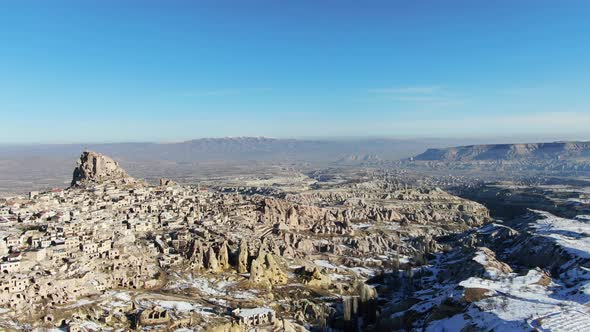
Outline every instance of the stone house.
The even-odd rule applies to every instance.
[[[274,310],[268,308],[264,308],[260,307],[262,308],[242,309],[239,308],[232,311],[232,312],[237,319],[239,323],[243,324],[247,326],[254,326],[267,324],[271,324],[275,322],[276,316]]]
[[[170,322],[171,318],[169,314],[168,310],[158,306],[154,306],[156,307],[149,308],[142,311],[139,316],[138,323],[139,326],[151,325],[166,324]]]
[[[29,279],[26,276],[22,275],[16,275],[11,277],[7,281],[7,282],[2,284],[2,292],[7,291],[10,293],[16,293],[24,291],[26,288],[30,283]]]
[[[61,245],[52,246],[50,249],[50,253],[51,259],[56,260],[67,258],[67,253],[65,245],[61,244]]]
[[[66,248],[66,250],[71,251],[79,251],[80,249],[80,241],[78,237],[68,237],[70,238],[66,238],[64,244]]]
[[[20,267],[20,261],[6,261],[0,263],[0,272],[4,274],[10,274],[18,272]]]
[[[97,253],[98,251],[99,245],[98,243],[90,242],[85,242],[87,243],[83,243],[81,246],[82,251],[86,254],[90,254]]]
[[[5,217],[9,216],[10,212],[10,207],[8,206],[4,206],[0,207],[0,216]]]
[[[16,247],[20,246],[20,238],[16,236],[11,235],[6,238],[6,244],[8,248]]]

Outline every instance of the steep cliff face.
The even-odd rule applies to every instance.
[[[126,171],[121,168],[117,162],[110,158],[99,153],[91,151],[84,151],[80,157],[74,170],[71,186],[81,186],[104,183],[106,182],[125,183],[132,183],[136,181],[126,173]]]
[[[506,144],[484,145],[475,145],[455,147],[440,149],[430,149],[414,158],[417,160],[452,161],[473,161],[482,160],[489,161],[500,160],[539,159],[556,159],[578,157],[586,157],[590,156],[590,142],[557,142],[553,143]]]

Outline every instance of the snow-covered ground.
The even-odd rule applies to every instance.
[[[576,310],[580,310],[584,311],[585,305],[569,300],[566,296],[554,291],[550,288],[542,285],[540,282],[543,277],[543,272],[537,269],[533,269],[523,276],[519,276],[511,275],[494,280],[478,278],[470,278],[460,283],[460,285],[466,288],[476,288],[489,290],[488,294],[485,294],[490,297],[475,303],[478,308],[490,313],[507,322],[515,322],[515,327],[520,323],[528,322],[528,324],[542,317],[556,312]],[[590,329],[590,323],[585,327]]]
[[[202,315],[207,316],[215,315],[210,308],[195,304],[184,301],[166,300],[157,300],[152,303],[162,307],[169,310],[173,310],[177,312],[181,312],[185,313],[190,312],[196,312]]]
[[[590,326],[590,315],[585,312],[574,310],[566,310],[550,314],[533,321],[531,324],[532,328],[540,332],[552,332],[556,331],[573,332],[581,332],[588,331],[588,326]]]
[[[154,293],[141,293],[136,296],[135,300],[140,306],[146,308],[156,305],[164,308],[170,310],[181,313],[195,312],[200,314],[203,316],[210,316],[214,315],[213,308],[197,303],[170,295],[166,295]]]
[[[166,288],[169,289],[184,289],[191,288],[197,290],[204,295],[209,296],[224,296],[228,295],[227,289],[234,284],[220,280],[216,280],[193,276],[194,275],[190,274],[185,276],[176,275],[173,282],[169,283]]]
[[[365,229],[371,227],[375,226],[374,225],[373,223],[357,223],[352,225],[352,227],[355,229]]]
[[[334,271],[343,270],[353,271],[359,275],[365,277],[370,277],[375,276],[376,272],[368,268],[364,267],[348,267],[343,265],[337,266],[333,264],[326,260],[313,260],[314,264],[322,268]],[[376,262],[379,260],[372,260]]]
[[[469,306],[466,311],[448,318],[432,322],[426,331],[454,331],[475,323],[477,329],[503,331],[529,331],[533,329],[540,331],[590,331],[590,269],[582,265],[590,258],[590,220],[585,215],[571,219],[561,218],[544,211],[532,211],[538,216],[528,226],[532,236],[540,236],[552,241],[564,250],[562,273],[552,279],[541,269],[531,269],[524,276],[513,273],[489,273],[481,277],[471,277],[458,283],[462,288],[475,290],[482,296]],[[484,266],[488,266],[488,258],[484,252],[478,251],[473,260]],[[482,234],[502,225],[489,225],[482,228]]]
[[[104,328],[98,324],[94,322],[90,321],[82,321],[78,326],[78,328],[82,331],[99,331],[104,330]]]
[[[590,223],[582,216],[572,219],[561,218],[544,211],[540,211],[533,211],[541,217],[531,225],[536,231],[536,234],[553,239],[557,244],[565,249],[573,255],[585,259],[590,258]]]
[[[66,306],[62,307],[65,308],[73,308],[83,306],[94,303],[94,301],[87,299],[81,299],[79,300],[73,304]]]
[[[486,272],[486,277],[493,279],[497,278],[502,272],[498,269],[493,266],[491,266],[487,255],[485,251],[479,250],[473,258],[473,260],[481,265],[485,268]]]
[[[314,264],[320,267],[328,269],[336,270],[338,267],[330,263],[329,261],[325,260],[313,260]]]
[[[257,290],[253,289],[244,289],[237,287],[237,283],[233,281],[228,281],[214,277],[208,278],[201,276],[195,276],[189,273],[190,274],[175,274],[167,285],[165,289],[178,291],[191,290],[196,291],[209,301],[221,305],[226,305],[227,299],[242,300],[248,301],[256,299],[258,297]]]
[[[543,276],[543,272],[537,269],[533,269],[523,276],[512,274],[500,277],[495,280],[473,277],[463,281],[459,285],[467,289],[484,289],[489,291],[481,299],[469,306],[466,312],[455,315],[449,318],[433,322],[426,330],[431,331],[457,331],[470,324],[474,324],[478,328],[484,330],[511,331],[530,331],[532,327],[542,331],[590,331],[590,318],[587,307],[583,304],[569,299],[566,294],[560,291],[558,285],[543,286],[540,282]],[[571,324],[560,325],[564,320],[568,321],[568,317],[572,317]]]

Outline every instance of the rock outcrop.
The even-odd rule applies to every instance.
[[[287,273],[283,272],[274,258],[270,253],[261,252],[258,257],[252,261],[250,269],[250,281],[254,283],[269,287],[276,284],[285,284],[288,280]]]
[[[248,261],[249,257],[248,248],[247,242],[243,241],[242,241],[239,248],[238,257],[238,265],[237,269],[239,273],[247,273],[248,271]]]
[[[473,145],[439,149],[430,149],[414,158],[417,160],[448,161],[472,161],[476,160],[481,161],[515,160],[532,159],[559,159],[586,156],[590,156],[590,142],[555,142],[551,143],[508,144]]]
[[[304,284],[314,287],[323,288],[328,288],[332,283],[330,277],[322,273],[321,273],[320,269],[316,267],[310,272],[309,273],[306,269],[304,272],[305,276],[306,274]]]
[[[162,186],[172,186],[177,185],[177,182],[174,181],[170,179],[166,178],[160,178],[159,181],[159,185]]]
[[[91,151],[84,151],[80,157],[74,170],[71,186],[82,186],[105,183],[112,182],[117,184],[134,183],[137,181],[129,176],[126,171],[121,168],[117,162],[110,158],[99,153]]]

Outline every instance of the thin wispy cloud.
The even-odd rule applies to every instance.
[[[385,88],[369,89],[368,92],[375,94],[400,95],[428,95],[438,93],[443,89],[439,86],[407,86],[405,87],[393,87]]]
[[[436,85],[428,85],[424,86],[408,86],[394,87],[374,88],[366,90],[367,97],[358,100],[371,101],[392,101],[396,102],[420,104],[427,106],[441,107],[463,105],[465,102],[464,98],[460,98],[457,94],[442,86]]]
[[[511,127],[515,130],[522,130],[522,128],[534,128],[546,130],[554,130],[557,128],[568,128],[571,130],[587,130],[587,124],[590,123],[590,114],[586,111],[564,111],[562,112],[538,112],[526,114],[499,116],[485,119],[486,122],[498,125],[498,127]]]
[[[438,97],[425,95],[394,95],[392,96],[387,96],[383,99],[405,102],[432,102],[441,100]]]
[[[504,96],[517,97],[530,97],[539,94],[539,90],[533,87],[527,87],[525,88],[522,87],[518,88],[510,88],[499,90],[497,93]]]
[[[455,135],[459,132],[463,135],[473,136],[484,135],[490,136],[499,135],[542,135],[560,137],[567,139],[588,139],[586,123],[590,123],[590,113],[583,111],[566,111],[564,112],[542,112],[519,114],[492,115],[481,117],[477,116],[465,117],[455,117],[444,119],[413,119],[409,121],[382,121],[372,124],[372,128],[378,132],[389,132],[393,131],[405,135],[413,135],[426,132],[436,132],[440,135],[449,136]],[[567,132],[562,130],[568,128]]]
[[[267,92],[271,90],[270,88],[238,88],[234,89],[222,89],[206,90],[186,91],[180,94],[186,97],[197,97],[218,96],[244,95],[249,94],[260,93]]]

